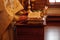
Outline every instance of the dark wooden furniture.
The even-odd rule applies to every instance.
[[[44,40],[44,26],[41,24],[22,24],[16,23],[15,27],[16,25],[15,34],[16,35],[15,38],[16,36],[15,40]]]

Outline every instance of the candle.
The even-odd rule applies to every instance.
[[[30,0],[28,0],[28,4],[30,5]]]

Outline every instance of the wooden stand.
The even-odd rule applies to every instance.
[[[16,29],[15,34],[16,36],[16,40],[44,40],[44,26],[40,24],[16,24]]]

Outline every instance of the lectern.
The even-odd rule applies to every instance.
[[[42,17],[39,15],[42,13],[38,12],[31,12],[33,13],[28,13],[28,17],[27,15],[28,18],[27,19],[22,21],[22,24],[21,21],[16,23],[15,26],[16,26],[15,33],[16,33],[15,36],[16,37],[15,40],[44,40],[44,26],[43,21],[44,21]],[[25,21],[26,21],[26,22],[25,23]]]

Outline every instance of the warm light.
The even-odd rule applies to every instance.
[[[60,2],[60,0],[56,0],[56,2]]]
[[[60,0],[49,0],[49,2],[60,2]]]
[[[45,10],[49,9],[48,8],[48,6],[45,6]]]
[[[49,2],[55,2],[55,0],[49,0]]]

